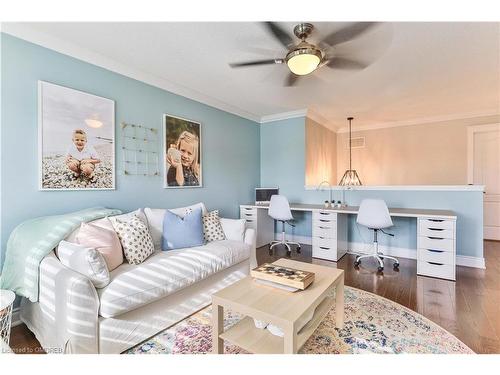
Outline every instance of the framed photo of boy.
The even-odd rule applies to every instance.
[[[39,190],[102,190],[115,189],[115,104],[113,100],[43,81],[38,81],[39,110],[38,129],[39,175]]]
[[[202,168],[201,145],[201,123],[170,115],[164,113],[163,124],[163,149],[164,171],[164,188],[170,188],[202,187]]]

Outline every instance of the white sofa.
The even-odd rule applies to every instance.
[[[24,298],[21,302],[21,319],[35,335],[45,349],[50,353],[121,353],[176,323],[209,304],[213,293],[248,275],[251,268],[256,266],[255,247],[255,230],[245,229],[243,241],[227,239],[208,243],[204,246],[163,252],[158,250],[140,265],[124,263],[110,273],[112,281],[103,289],[96,289],[88,278],[64,266],[53,252],[44,258],[39,267],[39,300],[35,304]],[[227,233],[233,227],[227,224],[224,229],[227,238],[235,238],[236,233]],[[66,239],[74,238],[75,232]],[[232,224],[228,218],[225,223]]]

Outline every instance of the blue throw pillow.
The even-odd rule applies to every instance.
[[[163,223],[162,246],[163,251],[176,249],[200,246],[204,244],[204,239],[202,215],[202,211],[201,207],[192,210],[186,214],[184,218],[180,217],[168,210],[166,210]]]

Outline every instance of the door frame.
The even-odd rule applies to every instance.
[[[467,183],[472,186],[474,183],[473,179],[474,173],[474,134],[477,133],[492,131],[500,131],[500,123],[491,123],[493,124],[476,125],[467,127]]]

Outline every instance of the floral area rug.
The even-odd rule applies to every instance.
[[[317,329],[301,349],[299,353],[310,354],[388,353],[392,354],[411,353],[444,354],[448,353],[463,354],[472,354],[472,350],[450,333],[416,312],[382,297],[351,287],[345,287],[345,323],[342,329],[335,328],[335,306],[331,309]],[[211,307],[207,307],[188,318],[169,328],[126,352],[128,354],[201,354],[211,352],[212,343],[211,332]],[[243,317],[239,314],[225,310],[224,327],[228,329]],[[247,353],[242,349],[225,341],[225,353]]]

